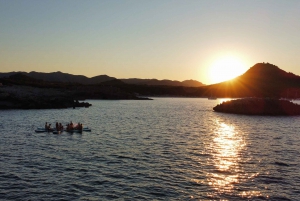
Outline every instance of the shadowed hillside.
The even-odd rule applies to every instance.
[[[300,97],[300,76],[295,75],[292,73],[288,73],[284,71],[276,66],[268,63],[258,63],[252,67],[246,72],[242,75],[231,80],[216,84],[206,87],[205,95],[213,94],[214,96],[223,97],[280,97],[293,98]]]

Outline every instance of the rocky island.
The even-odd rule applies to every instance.
[[[269,115],[274,116],[283,115],[285,116],[300,115],[300,105],[294,103],[287,100],[267,98],[242,98],[244,99],[239,99],[228,101],[226,101],[214,107],[213,110],[217,112],[230,113],[236,114],[253,115]]]

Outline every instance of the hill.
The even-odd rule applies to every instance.
[[[300,97],[300,77],[292,73],[289,73],[272,64],[268,63],[257,63],[242,75],[235,78],[231,80],[216,84],[206,87],[206,95],[212,94],[219,97],[278,97],[293,98]]]

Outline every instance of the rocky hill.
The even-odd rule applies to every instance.
[[[211,94],[218,97],[275,97],[296,98],[300,98],[300,77],[292,73],[287,72],[272,64],[268,63],[257,63],[242,75],[237,77],[234,79],[205,87],[205,93],[208,97]]]

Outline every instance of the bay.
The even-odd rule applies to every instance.
[[[4,200],[222,200],[298,200],[300,193],[300,135],[300,117],[247,116],[214,112],[212,108],[222,100],[211,100],[195,98],[154,98],[153,102],[132,100],[116,101],[88,100],[93,106],[88,108],[41,110],[0,110],[0,198]],[[79,122],[91,128],[92,132],[55,134],[49,133],[34,133],[36,127],[43,127],[46,121],[53,124],[60,121],[64,125],[70,121]]]

